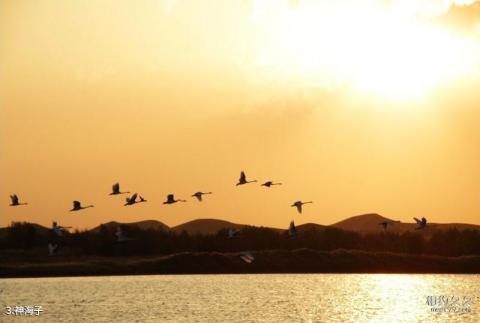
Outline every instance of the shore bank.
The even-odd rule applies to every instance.
[[[27,261],[0,257],[4,260],[0,263],[0,278],[17,277],[92,276],[97,275],[194,274],[228,274],[251,273],[480,273],[480,256],[445,257],[424,255],[399,254],[384,252],[368,252],[353,250],[320,251],[309,249],[297,249],[295,250],[276,250],[256,251],[250,252],[254,257],[253,263],[247,263],[240,258],[240,253],[196,252],[186,252],[163,256],[137,257],[63,257],[59,256]]]

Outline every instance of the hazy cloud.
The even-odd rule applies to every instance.
[[[451,6],[461,6],[470,5],[476,2],[476,0],[392,0],[389,4],[398,10],[411,15],[417,15],[427,17],[432,17],[439,16],[444,14],[448,11]]]

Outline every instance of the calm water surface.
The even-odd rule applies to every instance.
[[[42,305],[44,312],[38,317],[14,317],[1,314],[0,322],[80,322],[84,321],[99,322],[317,322],[480,322],[480,275],[395,275],[373,274],[294,274],[259,275],[234,275],[134,276],[49,278],[15,279],[0,279],[0,306]],[[460,298],[455,306],[459,309],[468,308],[472,311],[465,313],[433,313],[427,301],[427,296],[454,295]],[[471,305],[463,305],[469,298],[473,301]]]

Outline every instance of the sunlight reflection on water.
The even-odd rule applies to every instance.
[[[97,322],[213,322],[366,322],[413,322],[417,321],[432,322],[480,322],[479,298],[480,294],[480,275],[356,274],[282,274],[260,275],[176,275],[46,278],[12,279],[0,279],[1,306],[15,306],[42,305],[44,312],[34,320],[38,322],[73,322],[89,320]],[[472,297],[471,313],[432,313],[426,297],[439,295]],[[2,315],[0,321],[14,321],[21,318]]]

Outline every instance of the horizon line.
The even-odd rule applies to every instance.
[[[105,222],[101,222],[96,225],[90,227],[78,228],[80,227],[71,228],[74,230],[91,230],[96,228],[104,224],[115,222],[121,224],[136,224],[141,222],[150,221],[154,221],[160,223],[164,225],[170,229],[192,222],[202,220],[206,220],[221,221],[230,223],[234,225],[258,227],[262,227],[281,230],[282,228],[266,225],[259,225],[240,223],[234,222],[220,218],[198,218],[186,221],[172,226],[160,220],[151,218],[149,219],[145,219],[132,222],[123,222],[116,220],[112,220]],[[326,227],[330,227],[350,219],[363,216],[374,215],[384,218],[388,220],[393,220],[377,213],[362,213],[364,214],[355,215],[345,218],[339,221],[335,222],[331,224],[323,224],[315,222],[308,222],[297,224],[297,225],[313,224]],[[456,224],[461,225],[467,225],[478,226],[480,230],[480,224],[475,223],[453,222],[429,222],[429,224],[433,224],[452,225]],[[47,228],[50,226],[45,226],[36,222],[24,221],[17,221],[13,220],[8,224],[0,228],[1,229],[5,229],[9,227],[12,223],[29,223],[38,225]],[[415,222],[404,222],[400,221],[399,224],[410,224],[415,225]],[[289,227],[286,224],[285,227]]]

